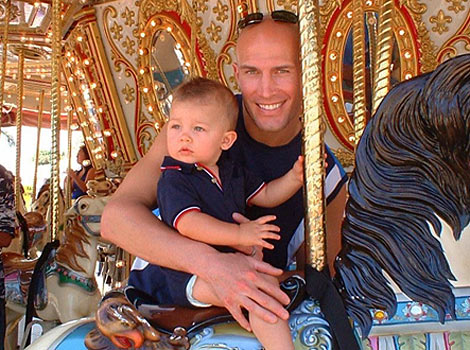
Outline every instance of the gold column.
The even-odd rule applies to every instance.
[[[365,30],[363,0],[353,0],[353,80],[354,115],[355,142],[357,145],[365,127],[366,117],[366,97],[365,74]]]
[[[9,20],[10,14],[10,0],[5,0],[5,14],[4,18],[5,18],[4,30],[2,40],[2,57],[0,77],[0,129],[1,131],[3,113],[4,93],[5,82],[6,70],[7,57],[8,39]]]
[[[376,63],[374,77],[375,77],[373,93],[372,113],[375,113],[381,101],[389,91],[390,77],[390,66],[392,58],[393,38],[393,18],[394,4],[393,0],[382,0],[379,12],[378,36],[377,45]]]
[[[324,216],[323,185],[324,171],[323,162],[324,158],[323,143],[323,133],[324,127],[322,119],[321,72],[321,66],[320,45],[318,37],[318,31],[320,15],[318,0],[300,0],[299,5],[302,69],[303,99],[304,114],[303,119],[304,126],[303,135],[303,143],[305,158],[305,177],[306,199],[305,228],[307,263],[319,271],[323,269],[326,261],[324,227]]]
[[[67,169],[71,169],[71,160],[72,154],[71,156],[72,146],[72,131],[71,127],[72,119],[72,110],[70,107],[67,111],[67,125],[68,139],[67,148],[68,160]],[[69,208],[71,207],[71,180],[69,176],[68,175],[66,179],[67,179],[65,187],[65,197],[66,207]]]
[[[55,241],[58,231],[59,199],[59,149],[60,117],[60,66],[61,44],[61,34],[60,30],[61,24],[61,16],[60,12],[61,6],[61,0],[52,0],[52,59],[51,63],[52,67],[51,72],[51,125],[52,143],[51,150],[52,156],[51,169],[52,217],[51,241]]]
[[[21,141],[22,119],[23,100],[24,82],[24,52],[22,48],[20,48],[18,54],[18,67],[17,98],[16,128],[16,165],[15,188],[15,207],[16,211],[20,211],[22,198],[21,191],[20,165],[21,155]]]
[[[32,200],[34,203],[34,201],[36,197],[37,179],[37,175],[39,159],[40,147],[40,139],[42,127],[43,108],[44,106],[44,90],[41,90],[39,100],[39,109],[38,113],[37,130],[37,142],[35,160],[35,166],[33,182],[32,196],[33,196]]]

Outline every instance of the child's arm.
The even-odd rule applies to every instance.
[[[291,197],[303,186],[303,156],[299,156],[291,170],[281,177],[274,180],[266,184],[263,189],[258,192],[255,196],[250,199],[249,204],[253,204],[262,207],[272,208],[277,206],[288,200]]]
[[[269,249],[273,249],[273,245],[265,241],[265,239],[272,239],[279,240],[280,236],[276,233],[281,230],[275,225],[267,223],[276,219],[275,215],[269,215],[241,224],[229,223],[216,219],[211,216],[199,211],[189,211],[178,219],[177,225],[176,229],[183,235],[195,240],[214,245],[222,245],[231,246],[239,250],[240,246],[254,246],[258,245]],[[245,253],[251,253],[251,247],[249,252]]]

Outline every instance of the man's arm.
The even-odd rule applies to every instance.
[[[166,128],[164,127],[149,151],[130,171],[104,210],[101,223],[102,236],[132,254],[140,257],[152,263],[197,275],[212,286],[215,293],[238,322],[245,328],[249,328],[249,324],[241,312],[242,307],[268,321],[275,322],[274,314],[284,319],[288,318],[288,312],[281,306],[289,301],[287,295],[280,290],[269,289],[269,285],[263,274],[277,275],[282,272],[267,264],[241,254],[222,254],[206,244],[194,241],[180,235],[160,221],[152,214],[151,209],[155,207],[157,184],[160,174],[160,166],[164,157],[167,153],[166,144]]]

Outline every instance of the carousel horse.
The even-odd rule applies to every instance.
[[[441,230],[444,223],[452,228],[454,240],[459,240],[463,230],[470,222],[470,55],[462,55],[451,59],[440,65],[436,70],[400,84],[390,91],[381,104],[375,116],[368,124],[357,147],[355,168],[350,179],[346,216],[342,227],[343,247],[335,262],[338,279],[348,312],[360,327],[363,336],[367,336],[372,324],[372,310],[378,309],[390,317],[396,314],[397,307],[396,295],[391,283],[395,283],[404,294],[414,301],[431,307],[436,311],[441,324],[447,319],[456,318],[456,305],[451,280],[456,280],[442,246]],[[468,261],[468,245],[467,253],[456,258]],[[465,272],[468,279],[468,264]]]
[[[40,213],[46,221],[50,223],[50,216],[51,218],[50,210],[51,206],[50,205],[51,196],[49,188],[50,188],[50,183],[45,183],[40,189],[38,193],[37,198],[31,205],[31,211]],[[38,251],[42,251],[45,245],[51,238],[51,232],[50,234],[51,225],[47,225],[47,232],[41,236],[37,235],[35,238],[35,242],[30,257],[34,258]],[[65,202],[65,198],[61,189],[59,192],[59,213],[58,217],[59,233],[63,232],[65,221],[64,223]]]
[[[25,313],[29,283],[34,280],[33,269],[43,272],[37,280],[38,290],[34,294],[34,306],[36,315],[43,320],[65,322],[83,317],[92,315],[96,309],[101,296],[95,278],[95,272],[97,257],[97,246],[100,235],[100,217],[106,202],[107,198],[91,198],[85,195],[77,200],[67,213],[67,224],[65,229],[64,240],[58,249],[51,254],[52,258],[45,260],[44,269],[35,269],[37,260],[26,260],[13,253],[4,254],[5,277],[8,332],[12,332],[16,321]]]
[[[336,261],[337,281],[349,313],[366,337],[370,329],[372,309],[382,309],[391,317],[395,312],[397,300],[387,276],[413,300],[429,305],[437,311],[442,322],[447,317],[454,317],[454,297],[450,281],[454,278],[439,241],[443,221],[452,228],[454,238],[458,239],[470,219],[470,54],[453,58],[439,66],[435,71],[402,83],[393,88],[383,101],[377,113],[367,126],[357,149],[356,166],[349,186],[350,196],[342,229],[343,247]],[[128,344],[141,345],[144,350],[160,344],[141,313],[120,296],[112,296],[102,303],[96,314],[96,328],[90,332],[85,342],[89,349],[108,349],[125,348]],[[187,324],[194,329],[200,321],[202,332],[190,332],[177,328],[171,337],[187,338],[192,349],[257,349],[260,343],[240,344],[240,333],[223,327],[215,328],[204,321],[192,319]],[[331,349],[331,337],[320,336],[327,333],[328,325],[321,321],[306,330],[299,331],[298,325],[317,314],[318,306],[311,300],[304,300],[292,313],[289,323],[297,349]],[[187,314],[180,311],[174,311],[180,325]],[[459,345],[453,342],[452,349],[467,349],[461,339]],[[161,316],[167,308],[162,307],[154,312]],[[165,333],[162,323],[152,323]],[[145,318],[151,319],[151,311]],[[378,349],[369,344],[367,348]]]

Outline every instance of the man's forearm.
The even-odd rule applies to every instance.
[[[159,220],[145,205],[127,201],[123,207],[123,199],[116,198],[115,200],[111,200],[105,208],[101,221],[103,237],[121,247],[133,255],[138,256],[151,263],[198,275],[203,275],[208,261],[207,257],[212,254],[219,254],[216,250],[205,244],[191,240],[182,236]]]

